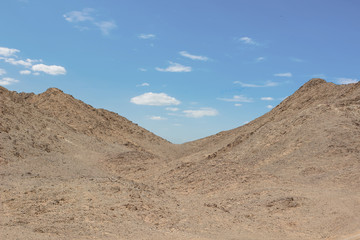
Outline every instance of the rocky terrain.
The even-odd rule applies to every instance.
[[[360,84],[336,85],[320,79],[312,79],[271,111],[244,126],[191,142],[179,145],[172,144],[111,111],[94,108],[53,87],[40,94],[10,92],[0,86],[0,239],[250,239],[331,239],[352,240],[360,238]]]

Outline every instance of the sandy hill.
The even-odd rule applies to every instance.
[[[101,109],[96,109],[53,87],[39,95],[12,92],[0,87],[0,217],[0,239],[225,239],[360,239],[360,84],[336,85],[320,79],[312,79],[270,112],[241,127],[181,145],[174,145],[114,113]]]

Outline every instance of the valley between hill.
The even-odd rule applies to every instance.
[[[56,88],[51,88],[40,94],[11,92],[0,86],[0,239],[251,239],[359,239],[360,215],[360,84],[336,85],[321,79],[312,79],[268,113],[241,127],[181,145],[172,144],[115,113],[102,109],[96,109]]]

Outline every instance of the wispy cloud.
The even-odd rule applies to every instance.
[[[148,70],[144,68],[138,68],[138,70],[142,72],[146,72]]]
[[[150,119],[153,120],[166,120],[168,119],[160,116],[150,116]]]
[[[7,73],[5,69],[1,69],[0,67],[0,76],[3,75],[5,75]]]
[[[242,87],[254,88],[265,87],[272,87],[280,85],[278,84],[280,83],[269,81],[268,81],[264,84],[260,85],[256,84],[252,84],[246,83],[239,81],[234,81],[234,84],[237,84],[241,86]]]
[[[65,14],[62,16],[66,19],[65,20],[73,24],[76,24],[75,27],[82,31],[91,29],[87,26],[83,24],[89,23],[97,28],[101,31],[103,35],[109,35],[111,30],[112,30],[118,27],[117,26],[115,22],[111,20],[98,20],[93,16],[92,15],[95,11],[94,9],[90,8],[86,8],[80,11],[72,11]],[[83,25],[78,25],[81,24]]]
[[[130,102],[139,105],[158,106],[177,105],[179,105],[181,102],[175,98],[170,96],[165,93],[155,93],[150,92],[131,98]]]
[[[257,62],[261,62],[265,60],[265,57],[258,57],[258,59],[257,57],[255,61]]]
[[[17,49],[13,49],[4,47],[0,47],[0,56],[9,57],[14,55],[19,52],[21,51]]]
[[[280,73],[274,74],[274,76],[281,77],[292,77],[292,73],[288,72],[284,73]]]
[[[32,72],[29,70],[22,70],[18,72],[22,75],[30,75]]]
[[[336,83],[341,84],[350,84],[359,82],[359,80],[354,78],[337,78],[336,81]]]
[[[233,105],[236,107],[241,107],[243,105],[239,103],[237,103]]]
[[[245,36],[244,37],[238,38],[238,41],[242,42],[244,44],[253,45],[257,45],[257,44],[252,38]]]
[[[167,107],[166,109],[167,111],[171,111],[174,112],[179,111],[179,108],[173,107]]]
[[[113,21],[101,21],[99,22],[95,22],[94,24],[99,28],[103,35],[109,35],[111,30],[112,30],[116,28],[117,28],[117,26],[115,22]]]
[[[11,84],[19,82],[19,81],[13,78],[6,77],[1,79],[0,80],[0,85],[6,86],[7,85],[11,85]]]
[[[217,116],[219,113],[216,109],[212,108],[200,108],[202,109],[194,110],[184,110],[183,112],[185,115],[185,117],[192,118],[199,118],[207,116]]]
[[[91,15],[92,12],[94,12],[94,9],[90,8],[86,8],[81,11],[72,11],[65,14],[63,16],[67,22],[75,23],[87,21],[93,21],[94,19]]]
[[[236,95],[231,98],[218,98],[218,100],[229,102],[247,102],[245,103],[253,102],[253,99],[251,98],[249,98],[243,95]]]
[[[160,68],[158,67],[154,68],[158,71],[163,72],[191,72],[192,70],[193,69],[189,66],[185,66],[178,63],[170,62],[170,66],[166,68]]]
[[[271,109],[275,107],[271,105],[270,105],[265,106],[269,109]]]
[[[209,59],[208,57],[204,56],[197,55],[193,55],[191,54],[186,51],[180,51],[179,54],[184,57],[189,58],[193,60],[208,61]]]
[[[36,72],[42,72],[46,73],[50,75],[65,75],[66,73],[66,69],[64,67],[55,65],[35,64],[37,65],[32,66],[32,70]]]
[[[8,58],[0,57],[0,59],[4,60],[5,62],[10,64],[13,65],[20,65],[26,67],[31,67],[34,63],[39,62],[41,62],[41,60],[37,60],[29,59],[21,60],[20,58],[20,60],[13,58]]]
[[[142,34],[138,35],[138,38],[141,39],[152,39],[156,38],[156,35],[154,34]]]
[[[291,57],[290,60],[294,62],[298,62],[299,63],[304,62],[304,60],[299,58]]]
[[[266,101],[272,101],[275,99],[271,97],[261,97],[261,100]]]
[[[136,85],[138,87],[146,87],[150,86],[150,84],[145,82],[144,83]]]

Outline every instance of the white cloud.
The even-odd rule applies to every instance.
[[[210,59],[207,57],[203,56],[193,55],[185,51],[182,51],[178,53],[181,55],[181,56],[189,58],[193,60],[207,61]]]
[[[249,37],[242,37],[238,39],[240,41],[245,44],[254,45],[258,44],[254,41],[254,40]]]
[[[10,85],[10,84],[19,82],[18,80],[11,78],[5,77],[7,78],[4,78],[0,79],[0,85],[7,86],[5,85]]]
[[[356,83],[360,81],[358,79],[346,78],[337,78],[337,81],[335,81],[339,84],[347,84]]]
[[[0,56],[2,56],[7,57],[12,56],[19,52],[20,52],[20,50],[3,47],[0,47]]]
[[[179,108],[171,107],[167,107],[166,110],[169,111],[175,112],[179,110]]]
[[[192,70],[192,68],[188,66],[184,66],[180,64],[172,62],[170,62],[170,66],[164,69],[165,68],[161,68],[157,67],[156,70],[162,72],[191,72]]]
[[[35,72],[34,71],[33,75],[37,76],[41,74],[39,72]]]
[[[179,105],[181,102],[176,99],[176,98],[169,96],[165,93],[155,93],[150,92],[131,98],[130,102],[131,102],[138,105],[160,106],[175,105]]]
[[[271,109],[275,106],[270,105],[265,106],[269,109]]]
[[[0,76],[6,74],[7,73],[5,69],[1,69],[0,67]]]
[[[269,81],[268,80],[265,84],[261,85],[252,84],[244,83],[239,81],[235,81],[234,84],[238,84],[242,87],[258,88],[259,87],[273,87],[278,85],[280,84],[275,82]]]
[[[100,29],[104,36],[105,35],[109,35],[110,31],[116,28],[117,26],[115,22],[113,21],[103,21],[99,22],[95,22],[95,25]]]
[[[145,87],[150,86],[150,84],[145,82],[136,86],[139,87]]]
[[[35,64],[37,65],[32,66],[32,70],[38,72],[43,72],[52,75],[62,75],[66,74],[66,69],[64,67],[55,65]]]
[[[237,103],[235,104],[234,105],[234,106],[239,107],[243,106],[241,105],[243,104]]]
[[[243,95],[237,95],[233,96],[233,98],[218,98],[218,100],[220,100],[230,102],[253,102],[253,99],[251,98],[249,98]]]
[[[142,39],[153,39],[157,36],[154,34],[141,34],[137,36],[139,37],[137,38]]]
[[[21,70],[19,73],[22,75],[28,75],[32,73],[30,70]]]
[[[63,15],[66,21],[71,22],[76,22],[93,21],[94,19],[89,15],[95,10],[90,8],[86,8],[81,11],[72,11]]]
[[[283,77],[292,77],[292,73],[288,72],[284,73],[280,73],[274,74],[274,76]]]
[[[150,119],[153,120],[166,120],[168,119],[160,116],[151,116]]]
[[[147,70],[148,69],[142,68],[138,68],[139,71],[146,72]]]
[[[210,108],[202,108],[198,110],[184,110],[183,112],[185,115],[185,117],[192,118],[200,118],[206,116],[216,116],[218,115],[218,111],[216,109]]]
[[[266,101],[272,101],[275,99],[271,97],[261,97],[261,100]]]

